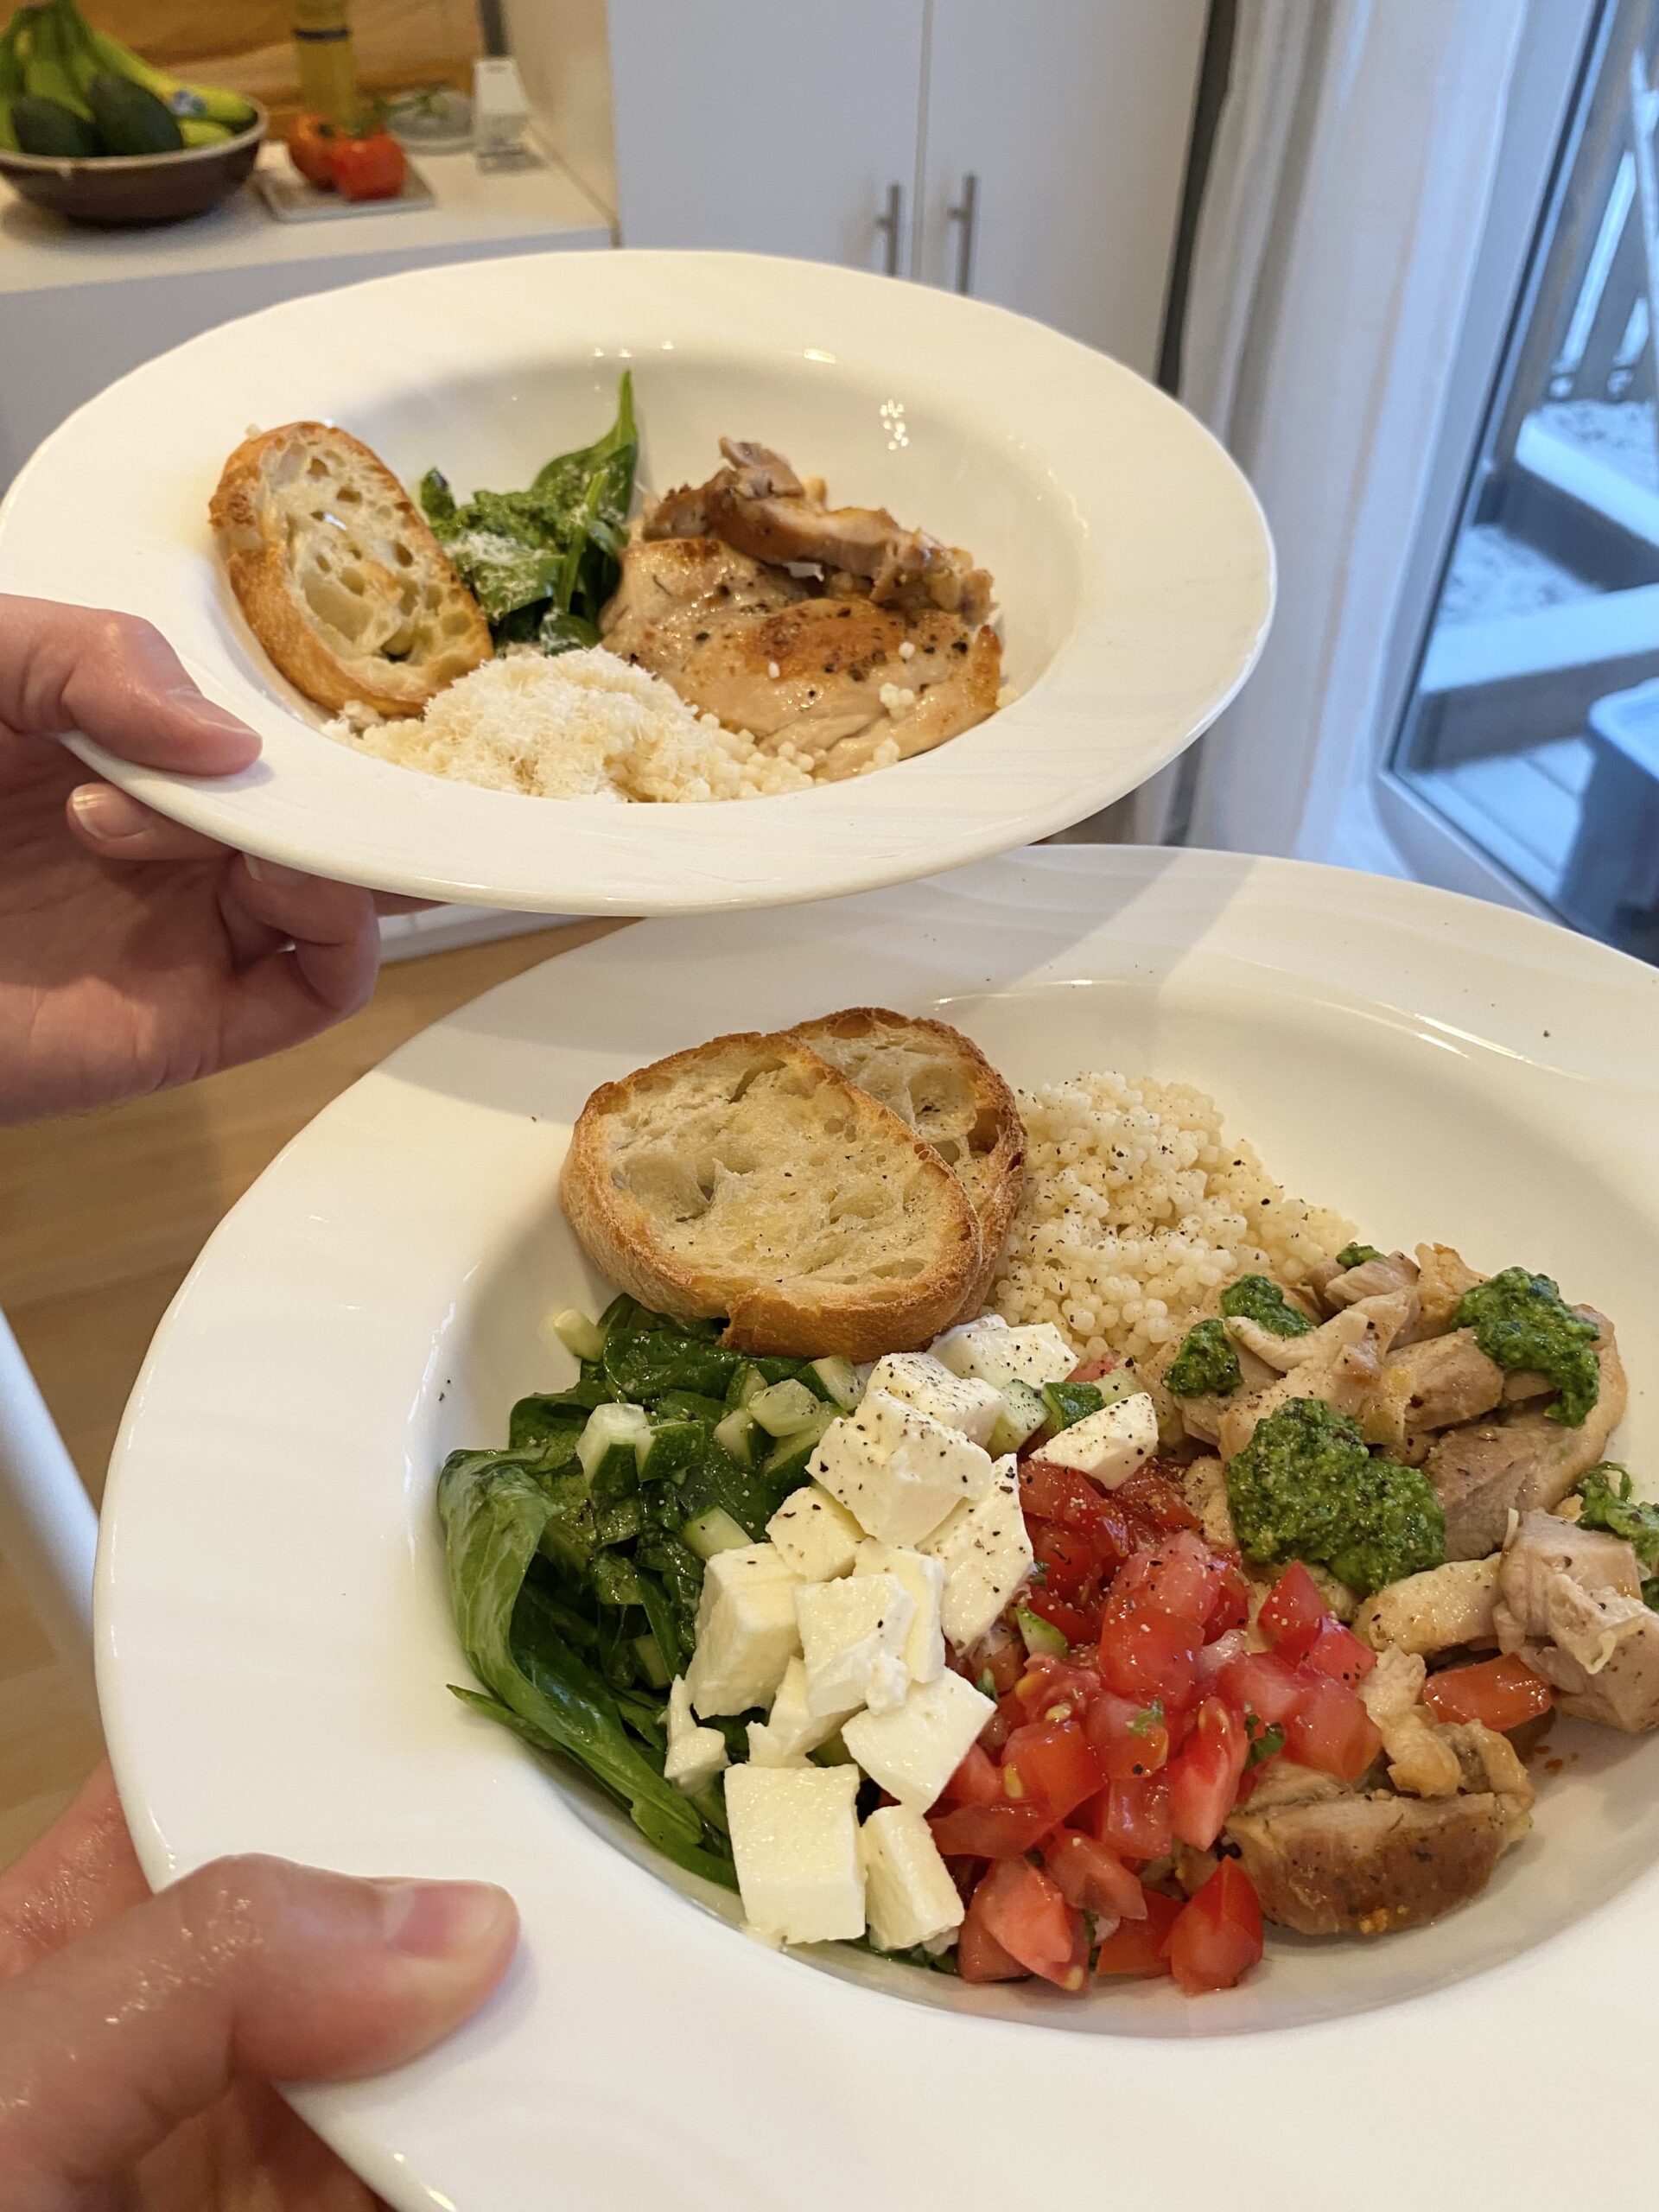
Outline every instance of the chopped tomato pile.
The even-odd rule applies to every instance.
[[[930,1815],[934,1837],[968,1905],[957,1957],[963,1980],[987,1982],[1033,1975],[1074,1993],[1096,1975],[1171,1976],[1189,1994],[1232,1986],[1262,1954],[1262,1912],[1250,1880],[1233,1857],[1210,1858],[1228,1816],[1272,1761],[1285,1758],[1352,1783],[1373,1763],[1381,1742],[1357,1691],[1376,1656],[1329,1613],[1307,1569],[1292,1565],[1263,1602],[1256,1624],[1269,1649],[1248,1649],[1249,1586],[1237,1558],[1205,1544],[1177,1483],[1154,1461],[1111,1491],[1042,1457],[1040,1442],[1020,1468],[1021,1497],[1039,1568],[1020,1603],[1065,1637],[1065,1653],[1032,1653],[1011,1638],[986,1667],[998,1708]],[[1464,1689],[1471,1713],[1528,1694],[1508,1677]],[[1179,1872],[1190,1896],[1166,1894],[1162,1885]]]

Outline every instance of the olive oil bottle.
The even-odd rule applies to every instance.
[[[356,119],[359,105],[359,92],[348,19],[347,0],[291,0],[293,36],[296,52],[302,105],[305,110],[343,128],[349,128]]]

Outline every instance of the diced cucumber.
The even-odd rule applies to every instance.
[[[652,1688],[664,1689],[670,1686],[672,1677],[655,1635],[648,1633],[633,1639],[633,1647],[639,1656],[647,1681]]]
[[[652,1482],[683,1481],[689,1471],[699,1463],[706,1448],[708,1428],[700,1420],[660,1420],[651,1430],[649,1439],[640,1458],[640,1472]]]
[[[833,1407],[819,1402],[817,1420],[809,1427],[779,1438],[762,1464],[761,1473],[777,1486],[793,1485],[805,1477],[807,1467],[823,1433],[840,1415]]]
[[[728,1402],[735,1408],[747,1408],[770,1387],[763,1372],[753,1363],[739,1368],[728,1393]]]
[[[748,1546],[753,1540],[734,1518],[721,1507],[712,1506],[686,1523],[681,1532],[682,1539],[691,1551],[706,1562],[721,1552]]]
[[[1023,1607],[1015,1607],[1015,1618],[1028,1655],[1065,1656],[1068,1649],[1066,1638],[1060,1630],[1039,1616]]]
[[[1144,1392],[1147,1387],[1139,1378],[1133,1368],[1126,1365],[1097,1378],[1096,1387],[1101,1393],[1103,1405],[1108,1406],[1120,1402]]]
[[[641,1407],[610,1402],[596,1407],[588,1418],[575,1447],[583,1471],[593,1479],[605,1458],[613,1449],[627,1446],[640,1462],[650,1443],[651,1431],[647,1415]]]
[[[1099,1383],[1061,1382],[1043,1384],[1041,1390],[1055,1431],[1062,1430],[1103,1408],[1105,1395]]]
[[[747,1408],[752,1416],[772,1437],[793,1435],[810,1427],[823,1413],[825,1402],[803,1382],[791,1379],[770,1386],[751,1399]]]
[[[572,1355],[581,1361],[596,1361],[601,1357],[605,1338],[597,1324],[577,1309],[563,1309],[553,1316],[550,1324],[552,1332]]]
[[[809,1362],[810,1370],[818,1380],[832,1402],[843,1412],[849,1412],[856,1407],[862,1394],[856,1370],[851,1360],[834,1354]]]
[[[994,1458],[1017,1451],[1046,1421],[1049,1412],[1039,1393],[1024,1382],[1011,1380],[1000,1387],[1004,1405],[993,1427],[987,1447]]]
[[[741,1467],[747,1469],[754,1465],[763,1439],[769,1449],[770,1441],[747,1408],[737,1408],[716,1424],[713,1432],[715,1442]]]

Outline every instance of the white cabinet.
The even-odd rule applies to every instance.
[[[826,259],[963,288],[1058,327],[1148,372],[1155,365],[1206,16],[1204,0],[521,0],[512,14],[515,41],[546,48],[544,69],[527,53],[527,81],[564,77],[560,60],[608,46],[617,212],[624,245],[740,249]],[[582,124],[556,91],[553,143]]]

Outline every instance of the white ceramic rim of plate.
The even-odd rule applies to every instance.
[[[78,734],[69,741],[83,760],[161,812],[264,858],[405,894],[547,912],[652,914],[797,903],[915,879],[1043,838],[1104,808],[1166,765],[1221,713],[1255,664],[1271,619],[1275,585],[1272,542],[1255,494],[1214,437],[1171,399],[1109,358],[1027,319],[970,298],[830,266],[747,256],[607,251],[497,258],[406,272],[283,303],[207,332],[132,372],[79,410],[31,456],[0,506],[0,588],[120,609],[168,627],[216,578],[204,506],[224,452],[202,453],[204,414],[239,393],[232,443],[250,414],[266,421],[372,405],[393,348],[404,378],[470,375],[556,350],[606,353],[619,329],[680,346],[729,347],[734,329],[758,358],[818,359],[886,381],[1009,450],[1071,514],[1080,567],[1078,620],[1035,683],[985,724],[925,756],[850,783],[738,804],[641,806],[536,800],[441,781],[350,753],[308,760],[302,791],[279,760],[224,779],[192,779],[118,761]],[[185,651],[186,666],[210,696],[242,707],[268,741],[292,730],[297,715],[267,669],[268,709],[226,697],[212,657]],[[1144,471],[1143,521],[1125,543],[1121,505],[1129,468]],[[242,664],[215,639],[219,666],[243,680]]]

